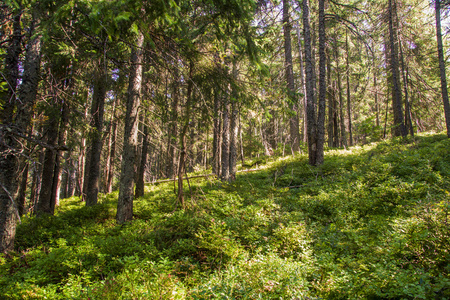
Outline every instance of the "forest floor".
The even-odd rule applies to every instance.
[[[328,149],[321,167],[309,167],[306,155],[268,158],[258,171],[238,174],[234,183],[224,183],[212,178],[191,180],[184,209],[175,209],[174,183],[147,185],[145,196],[134,201],[134,220],[126,225],[116,225],[115,216],[118,192],[101,196],[99,205],[87,208],[75,197],[62,200],[55,216],[41,217],[24,217],[17,231],[15,251],[0,256],[0,299],[450,299],[450,232],[449,228],[450,196],[450,139],[440,134],[427,134],[405,140],[397,139],[343,149]]]

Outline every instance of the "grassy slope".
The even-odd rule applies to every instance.
[[[0,256],[0,298],[11,299],[161,299],[387,299],[450,299],[450,236],[448,224],[450,177],[450,141],[443,135],[427,135],[405,142],[398,140],[344,150],[331,150],[326,153],[325,164],[319,168],[309,167],[305,156],[287,157],[269,162],[258,172],[240,174],[235,183],[229,184],[204,180],[191,180],[192,195],[185,209],[174,211],[175,198],[172,183],[147,187],[146,196],[135,201],[135,221],[123,226],[117,226],[114,221],[117,193],[103,196],[99,206],[87,208],[76,198],[64,200],[55,217],[25,218],[17,231],[16,252]]]

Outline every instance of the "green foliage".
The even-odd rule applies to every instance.
[[[450,299],[450,267],[448,217],[450,212],[449,141],[444,135],[425,135],[408,140],[399,139],[350,148],[349,150],[328,150],[324,165],[319,167],[308,167],[306,156],[280,158],[260,165],[260,171],[240,174],[234,183],[197,180],[191,182],[192,192],[184,210],[176,209],[172,183],[146,187],[146,195],[135,201],[135,221],[120,226],[115,223],[117,192],[100,197],[100,205],[85,208],[77,198],[64,199],[55,217],[25,217],[17,232],[16,251],[0,256],[0,292],[3,299],[294,299]]]

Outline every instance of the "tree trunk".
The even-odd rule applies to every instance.
[[[57,150],[55,154],[55,166],[53,178],[52,191],[51,199],[52,211],[53,215],[55,208],[59,205],[60,193],[61,182],[62,170],[62,161],[61,163],[62,155],[62,150]],[[66,144],[67,133],[66,128],[68,121],[68,108],[66,102],[64,102],[62,108],[62,113],[59,127],[60,126],[58,134],[58,146],[62,146]]]
[[[238,150],[237,148],[238,144],[238,121],[239,116],[238,111],[238,94],[235,88],[233,88],[231,93],[232,97],[231,102],[231,112],[230,127],[230,131],[229,166],[229,180],[233,181],[236,179]],[[234,60],[232,72],[233,80],[238,81],[238,73],[237,64]]]
[[[300,26],[298,22],[297,21],[296,32],[297,30],[298,46],[299,55],[300,67],[300,79],[301,91],[303,94],[303,126],[303,142],[307,144],[307,109],[306,111],[307,103],[307,99],[306,94],[307,94],[305,82],[305,74],[303,60],[302,48],[301,43]]]
[[[176,155],[177,133],[178,129],[177,124],[179,105],[179,99],[180,95],[179,86],[179,80],[180,82],[178,67],[178,60],[174,69],[173,88],[173,92],[171,112],[171,119],[168,130],[169,128],[167,151],[167,157],[166,174],[168,178],[172,178],[175,175],[177,162]]]
[[[340,129],[341,135],[340,146],[347,147],[347,139],[345,127],[345,120],[343,110],[344,101],[342,91],[341,72],[341,68],[339,62],[340,57],[339,56],[339,50],[337,45],[337,41],[336,40],[335,46],[334,53],[335,51],[336,70],[338,94],[339,98],[339,109]]]
[[[183,181],[183,177],[185,173],[186,150],[186,141],[189,124],[191,118],[190,114],[192,97],[193,81],[193,74],[194,62],[190,60],[189,69],[189,73],[187,90],[185,108],[185,113],[183,117],[183,126],[180,135],[180,155],[178,167],[178,189],[177,200],[184,209],[184,198]]]
[[[291,148],[293,152],[299,152],[300,150],[299,142],[300,142],[299,124],[298,111],[298,101],[296,96],[293,69],[292,56],[291,33],[291,29],[289,9],[289,0],[283,0],[283,26],[284,36],[285,68],[285,72],[287,87],[288,99],[289,107],[291,111],[291,115],[289,119],[289,126],[290,140]]]
[[[398,58],[398,50],[397,43],[398,39],[396,38],[397,28],[394,23],[394,13],[396,16],[396,7],[395,0],[389,0],[389,9],[388,13],[389,21],[389,35],[390,57],[390,64],[392,76],[392,97],[394,117],[394,121],[393,136],[406,136],[406,129],[404,123],[403,117],[402,100],[402,95],[400,87],[399,69]]]
[[[46,148],[44,151],[44,160],[43,167],[41,184],[41,188],[37,205],[36,213],[37,215],[48,214],[54,214],[54,204],[52,204],[52,197],[53,179],[55,167],[56,151],[50,148]],[[46,127],[47,133],[47,144],[55,148],[58,139],[59,119],[54,117],[50,115],[48,118],[48,123]]]
[[[328,71],[326,75],[328,88],[327,90],[328,106],[328,118],[327,122],[328,142],[328,147],[335,147],[336,133],[334,126],[335,108],[335,100],[334,89],[332,88],[331,73],[331,58],[327,59],[327,67]],[[329,58],[329,53],[327,53]]]
[[[91,125],[89,155],[88,153],[89,159],[86,159],[86,166],[89,166],[85,170],[87,177],[85,175],[85,183],[87,180],[86,189],[86,205],[89,206],[97,205],[100,180],[100,162],[103,140],[102,136],[103,134],[103,127],[104,107],[106,95],[106,84],[107,76],[104,64],[107,63],[101,59],[97,67],[98,68],[94,84],[93,98],[91,110]]]
[[[144,126],[143,138],[141,156],[140,163],[138,169],[137,175],[137,179],[135,191],[135,198],[138,198],[144,196],[144,191],[145,173],[146,169],[148,152],[148,128],[146,125],[142,125]]]
[[[114,179],[115,162],[116,150],[116,145],[118,126],[118,122],[116,119],[116,110],[114,106],[113,118],[114,116],[114,118],[111,131],[112,131],[110,137],[110,143],[108,159],[109,159],[108,164],[109,165],[106,182],[106,187],[105,189],[106,193],[111,193]]]
[[[316,133],[317,129],[315,113],[315,94],[314,90],[315,82],[314,73],[315,63],[313,59],[312,52],[311,35],[310,28],[309,5],[308,0],[303,0],[303,22],[305,49],[305,67],[307,107],[307,127],[308,145],[308,149],[309,165],[316,165],[316,161],[317,139]]]
[[[323,164],[324,158],[324,129],[325,113],[326,91],[326,60],[325,45],[326,41],[325,28],[325,19],[324,4],[325,0],[319,0],[319,97],[318,106],[317,129],[317,144],[315,165],[319,165]]]
[[[0,94],[3,101],[3,106],[0,110],[1,117],[0,119],[3,124],[9,124],[13,122],[14,113],[16,102],[16,93],[19,76],[19,59],[21,52],[22,30],[21,22],[22,14],[21,10],[11,12],[16,15],[13,18],[13,33],[6,51],[5,64],[5,68],[3,69],[2,80],[5,79],[7,85],[5,90]]]
[[[349,55],[349,50],[348,35],[346,30],[346,75],[347,95],[347,116],[348,122],[349,142],[349,146],[353,146],[353,136],[352,121],[351,100],[350,76]]]
[[[222,95],[223,103],[222,124],[223,122],[222,139],[222,146],[221,144],[222,149],[221,170],[221,181],[229,181],[230,161],[229,162],[230,156],[230,151],[229,153],[230,147],[230,100],[228,95]]]
[[[441,0],[435,0],[435,7],[436,29],[438,52],[439,63],[441,86],[442,99],[443,101],[445,118],[446,122],[447,135],[450,139],[450,109],[448,93],[447,86],[445,63],[444,56],[444,52],[442,40],[441,23],[441,12],[440,14]]]
[[[144,51],[142,50],[144,39],[143,33],[139,33],[137,40],[137,44],[133,48],[131,56],[131,65],[129,79],[129,83],[127,95],[127,105],[125,121],[124,139],[121,170],[119,194],[116,219],[119,224],[132,220],[133,215],[133,197],[134,177],[136,162],[136,154],[139,114],[140,98],[140,94],[142,82],[142,64]]]

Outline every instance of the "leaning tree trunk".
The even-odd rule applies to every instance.
[[[300,151],[300,145],[299,147],[300,139],[299,127],[298,108],[298,101],[296,96],[294,80],[292,56],[291,33],[291,28],[289,10],[289,0],[283,0],[283,26],[284,36],[285,68],[285,72],[287,87],[288,99],[289,107],[292,112],[289,120],[289,124],[290,142],[292,151],[296,152]]]
[[[133,216],[133,197],[134,177],[136,162],[136,154],[139,114],[140,98],[140,94],[142,82],[142,64],[144,51],[143,50],[144,37],[141,32],[137,39],[137,44],[133,48],[131,56],[131,64],[127,100],[127,105],[125,123],[124,139],[122,161],[119,194],[116,219],[118,223],[123,223],[131,220]]]
[[[441,86],[441,90],[444,108],[445,119],[446,121],[447,135],[450,139],[450,109],[448,93],[447,87],[446,72],[445,66],[443,45],[442,41],[441,22],[441,15],[440,11],[441,1],[439,0],[435,0],[435,8],[436,26],[436,30],[438,50],[439,63]]]
[[[308,0],[303,0],[303,22],[305,50],[305,69],[307,108],[306,106],[307,114],[307,125],[308,149],[309,165],[316,165],[317,136],[316,135],[317,127],[315,113],[315,94],[314,90],[315,82],[315,78],[314,73],[315,63],[313,59],[312,50],[310,26],[309,7]]]

